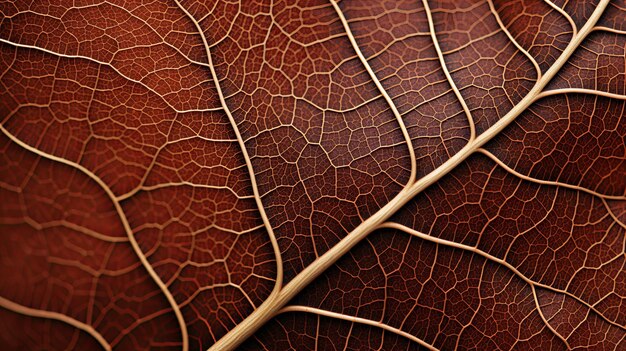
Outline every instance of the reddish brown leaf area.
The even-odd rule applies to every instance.
[[[123,349],[177,349],[181,346],[180,334],[171,308],[156,285],[136,258],[115,209],[107,196],[97,184],[80,172],[65,165],[52,162],[33,154],[2,137],[1,145],[3,184],[2,190],[3,234],[0,271],[3,278],[0,283],[0,293],[3,298],[31,308],[58,313],[92,327],[113,347]],[[33,348],[38,349],[55,349],[78,348],[94,342],[93,338],[58,321],[26,318],[9,311],[3,311],[3,327],[0,333],[0,343],[15,349]],[[16,340],[14,328],[21,329]],[[49,336],[44,338],[37,337],[38,333]]]
[[[602,0],[400,0],[213,0],[81,0],[73,1],[0,1],[0,349],[5,350],[234,350],[465,350],[621,350],[626,349],[626,2]]]
[[[206,31],[207,40],[212,43],[213,61],[227,105],[237,123],[255,171],[260,195],[284,258],[284,276],[289,280],[334,245],[349,232],[390,200],[406,183],[410,166],[405,141],[395,118],[356,55],[334,10],[326,0],[300,1],[297,6],[287,3],[261,4],[242,2],[235,17],[230,20],[228,33]],[[190,4],[192,17],[213,23],[219,23],[218,13],[208,12],[206,8]]]
[[[73,349],[84,350],[96,350],[102,347],[93,337],[86,333],[67,325],[46,319],[36,319],[4,309],[0,311],[0,324],[6,337],[2,336],[3,347],[9,350],[15,350],[24,349],[41,351],[46,350],[69,350]]]
[[[4,128],[26,144],[81,166],[104,182],[120,205],[143,254],[171,292],[193,334],[191,342],[195,349],[204,349],[245,317],[269,295],[275,280],[275,258],[252,194],[248,172],[234,133],[220,103],[206,66],[206,53],[190,19],[177,7],[165,7],[156,3],[95,3],[77,7],[63,5],[50,7],[20,2],[17,9],[7,3],[2,26],[3,39],[18,45],[2,44],[2,90],[0,100]],[[93,190],[76,191],[113,205],[105,193],[93,194]],[[89,215],[98,208],[85,204],[73,212]],[[23,203],[27,210],[45,213],[47,206]],[[140,265],[135,253],[127,253],[128,264]],[[120,219],[116,215],[101,221],[103,226]],[[41,225],[38,219],[24,217],[22,221]],[[126,237],[124,229],[119,225],[114,235]],[[152,294],[161,294],[159,287],[153,286]],[[144,271],[142,279],[151,280]],[[24,180],[30,174],[25,167]],[[11,168],[2,170],[8,176]],[[57,241],[59,250],[65,246]]]

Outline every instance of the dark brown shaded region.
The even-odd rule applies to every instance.
[[[3,90],[0,98],[3,124],[9,131],[30,145],[43,151],[83,165],[105,181],[115,194],[120,195],[131,192],[140,185],[155,156],[168,141],[169,131],[176,126],[175,120],[184,118],[185,114],[179,114],[166,104],[161,94],[118,73],[111,67],[80,58],[66,58],[33,49],[16,48],[2,43]]]
[[[568,43],[572,31],[566,18],[547,3],[533,0],[491,1],[430,1],[436,38],[433,42],[422,1],[343,0],[338,4],[350,27],[348,33],[331,3],[325,0],[277,1],[225,1],[79,0],[72,2],[0,1],[0,122],[4,131],[0,138],[0,296],[35,310],[56,312],[91,327],[117,350],[181,349],[181,327],[173,311],[181,309],[192,350],[205,350],[240,323],[266,300],[276,285],[277,259],[253,191],[257,190],[277,237],[287,283],[397,195],[409,179],[411,160],[399,121],[367,70],[368,65],[399,111],[416,153],[418,180],[435,170],[468,143],[471,127],[452,86],[458,87],[480,135],[513,109],[537,81],[533,58],[544,73]],[[599,94],[626,94],[624,35],[597,28],[582,44],[548,87],[588,89],[587,94],[567,92],[539,99],[484,148],[513,170],[506,170],[484,154],[474,155],[408,203],[392,220],[429,236],[422,239],[400,230],[376,230],[291,302],[365,318],[397,328],[441,349],[623,349],[626,338],[626,200],[626,134],[624,101]],[[420,349],[418,343],[382,328],[301,312],[281,313],[244,344],[243,349]],[[96,349],[94,337],[58,320],[19,315],[7,307],[0,309],[0,349]],[[581,29],[598,1],[556,1]],[[623,32],[624,1],[613,1],[597,25]],[[448,81],[434,46],[439,43],[453,82]],[[149,268],[139,261],[145,255]]]
[[[77,55],[84,56],[103,63],[109,63],[130,74],[137,74],[132,78],[143,78],[140,73],[153,74],[153,78],[170,74],[168,83],[154,88],[161,89],[168,89],[187,82],[174,80],[178,70],[182,69],[181,73],[193,68],[190,61],[199,62],[206,62],[207,58],[202,42],[193,24],[175,4],[140,0],[112,0],[108,1],[92,0],[81,0],[70,3],[64,2],[45,2],[34,0],[28,0],[17,2],[5,1],[0,5],[2,38],[13,42],[35,46],[64,55]],[[150,64],[160,66],[165,65],[169,69],[162,72],[150,72]],[[200,96],[192,97],[187,101],[180,101],[181,105],[200,101]],[[198,86],[197,89],[205,89],[210,86]]]
[[[242,198],[228,189],[213,189],[183,185],[141,192],[122,204],[138,241],[149,262],[167,285],[181,309],[190,334],[190,349],[195,350],[205,349],[240,322],[266,299],[275,285],[276,269],[275,255],[253,199],[249,196]],[[174,218],[163,214],[176,214]]]
[[[619,221],[621,225],[626,227],[626,202],[624,201],[614,200],[616,201],[607,201],[607,205],[610,210],[615,217],[617,221]]]
[[[429,173],[439,166],[462,148],[469,139],[470,135],[468,118],[445,75],[433,43],[431,36],[426,13],[420,1],[350,1],[341,1],[340,7],[348,21],[359,47],[387,93],[392,99],[402,117],[410,135],[417,159],[417,176],[421,177]]]
[[[508,263],[530,280],[568,293],[593,306],[610,321],[620,325],[626,324],[626,311],[623,306],[626,289],[624,282],[624,244],[626,230],[612,218],[601,198],[583,192],[523,180],[509,173],[483,155],[470,158],[466,164],[452,172],[435,186],[429,188],[393,217],[394,221],[434,237],[470,246]]]
[[[562,9],[571,17],[573,21],[579,29],[583,27],[599,3],[599,0],[554,0],[553,3]]]
[[[626,18],[626,1],[622,0],[612,0],[609,4],[605,12],[600,19],[597,25],[620,31],[626,31],[626,21],[623,19]]]
[[[512,273],[509,269],[466,250],[461,250],[419,239],[398,231],[382,230],[374,233],[300,294],[292,303],[314,307],[380,322],[406,332],[441,350],[468,349],[508,350],[513,349],[535,350],[546,349],[564,349],[562,342],[553,335],[542,320],[536,308],[531,287]]]
[[[520,115],[514,123],[484,147],[507,165],[520,173],[540,180],[555,181],[580,187],[610,196],[626,196],[626,101],[608,98],[591,94],[560,94],[541,99]]]
[[[603,92],[626,95],[626,73],[624,69],[626,65],[626,35],[600,31],[595,31],[590,34],[546,88],[548,90],[564,88],[576,88],[596,90]]]
[[[538,74],[528,58],[513,44],[497,21],[487,1],[434,1],[429,3],[432,11],[435,30],[446,63],[454,81],[472,114],[477,132],[482,133],[510,111],[530,90],[534,84]]]
[[[573,30],[572,26],[564,16],[544,1],[540,0],[524,0],[522,1],[493,1],[494,9],[505,27],[512,37],[524,50],[530,54],[537,63],[544,74],[561,54],[572,38]]]
[[[241,350],[291,350],[295,351],[306,350],[344,350],[348,351],[375,350],[427,350],[416,343],[394,334],[375,327],[304,313],[288,313],[279,315],[258,332],[255,336],[240,347]]]
[[[1,97],[3,122],[9,130],[28,143],[54,155],[80,163],[100,177],[119,195],[129,192],[139,186],[154,156],[167,140],[169,130],[175,127],[175,121],[193,113],[204,114],[221,106],[207,68],[201,65],[207,60],[202,42],[190,21],[176,5],[139,1],[87,1],[75,3],[60,3],[49,6],[41,2],[4,3],[1,9],[3,16],[0,28],[2,39],[35,49],[18,48],[2,43],[3,93]],[[22,132],[37,135],[40,139],[32,140],[22,136]]]
[[[590,311],[588,307],[566,296],[543,289],[537,289],[537,294],[538,300],[545,317],[557,332],[567,340],[569,347],[573,350],[619,350],[626,347],[626,333],[623,328],[605,323],[598,315]]]

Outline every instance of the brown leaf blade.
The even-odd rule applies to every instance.
[[[0,170],[0,217],[3,282],[0,286],[0,342],[9,349],[235,349],[374,349],[622,349],[626,340],[624,254],[626,242],[626,160],[623,1],[353,1],[175,1],[171,3],[115,0],[72,4],[36,2],[0,2],[0,108],[3,160]]]

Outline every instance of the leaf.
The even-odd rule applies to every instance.
[[[107,0],[70,2],[0,2],[0,197],[0,275],[0,343],[4,349],[210,350],[251,349],[432,349],[574,349],[617,350],[626,348],[626,3],[622,1],[438,1],[215,1],[179,0],[163,2]]]

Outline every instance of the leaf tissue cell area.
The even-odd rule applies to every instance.
[[[165,2],[148,0],[0,1],[0,349],[5,350],[587,350],[626,350],[626,0],[294,0],[173,0]]]

